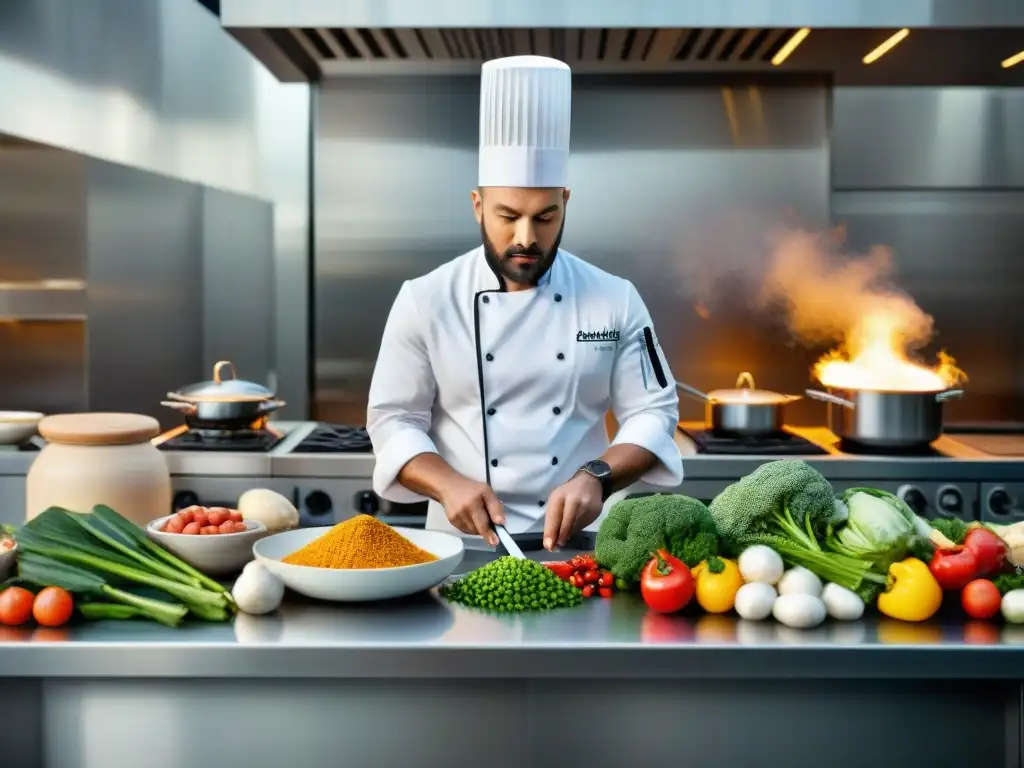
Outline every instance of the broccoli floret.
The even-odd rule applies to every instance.
[[[885,576],[869,574],[870,564],[856,558],[823,551],[819,541],[827,536],[830,530],[844,520],[847,513],[845,505],[837,502],[831,485],[825,477],[807,463],[799,460],[780,460],[767,463],[727,488],[712,501],[710,510],[724,548],[731,554],[738,554],[747,547],[756,544],[767,544],[792,565],[803,565],[821,578],[856,591],[865,578],[884,582]]]
[[[699,500],[676,494],[658,494],[621,500],[614,505],[601,525],[596,538],[595,558],[601,566],[607,568],[618,578],[631,583],[638,581],[643,568],[657,550],[664,548],[691,567],[717,553],[718,543],[715,526],[708,508]]]

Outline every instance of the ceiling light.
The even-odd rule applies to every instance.
[[[781,65],[793,52],[812,31],[808,28],[803,28],[796,31],[792,36],[772,58],[771,63],[775,66]]]
[[[1008,58],[1001,62],[1002,68],[1007,69],[1016,65],[1024,61],[1024,51],[1022,51]]]
[[[904,28],[894,34],[866,55],[863,59],[863,63],[867,65],[872,63],[880,58],[905,39],[910,33],[910,29]]]

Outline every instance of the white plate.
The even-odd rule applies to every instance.
[[[315,599],[344,602],[370,601],[400,598],[427,590],[441,583],[455,571],[463,557],[465,547],[461,538],[442,532],[397,527],[393,529],[422,549],[435,555],[438,559],[428,563],[392,568],[370,569],[330,569],[287,564],[281,560],[329,531],[331,527],[294,529],[267,537],[252,545],[255,558],[280,578],[287,587],[300,594]]]

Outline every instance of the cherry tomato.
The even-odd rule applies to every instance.
[[[1005,560],[1007,547],[1003,540],[993,532],[983,528],[976,528],[969,531],[964,539],[963,546],[973,552],[977,560],[977,576],[985,576],[996,572],[1002,568]]]
[[[614,583],[614,575],[607,571],[601,572],[599,583],[602,588],[606,588],[611,587]]]
[[[599,593],[602,598],[610,598],[613,594],[613,590],[609,587],[605,587],[603,586],[599,588]]]
[[[590,584],[595,583],[599,581],[600,577],[599,573],[595,570],[587,570],[583,575],[584,582]]]
[[[36,596],[32,606],[33,616],[38,624],[45,627],[61,627],[70,620],[74,607],[74,602],[70,594],[64,589],[52,586],[45,588]]]
[[[582,593],[584,598],[589,598],[593,596],[595,588],[592,584],[588,584],[583,587]]]
[[[29,591],[21,587],[13,586],[0,592],[0,624],[8,626],[19,626],[31,619],[34,595]]]
[[[976,619],[987,619],[992,617],[1000,610],[1001,598],[999,591],[993,583],[986,579],[976,579],[965,586],[961,593],[961,599],[962,607],[969,616]]]

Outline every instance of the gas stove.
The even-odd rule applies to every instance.
[[[787,427],[784,434],[765,439],[739,439],[718,437],[705,432],[702,424],[680,423],[676,440],[684,459],[684,480],[677,491],[709,501],[727,486],[771,459],[797,458],[808,462],[828,478],[837,492],[857,486],[880,488],[897,494],[924,517],[947,516],[1001,522],[1024,520],[1024,434],[1018,436],[1015,448],[1008,447],[1009,438],[1000,437],[996,448],[995,438],[969,433],[947,433],[926,448],[910,452],[877,452],[845,445],[825,427]]]
[[[223,434],[200,433],[179,427],[153,439],[164,455],[171,472],[175,510],[197,503],[212,506],[234,506],[242,492],[255,487],[270,488],[289,498],[300,512],[300,526],[332,525],[358,513],[372,514],[388,524],[422,526],[425,520],[425,505],[394,505],[379,499],[372,489],[373,458],[371,442],[365,428],[357,425],[337,425],[312,422],[270,421],[253,429]]]

